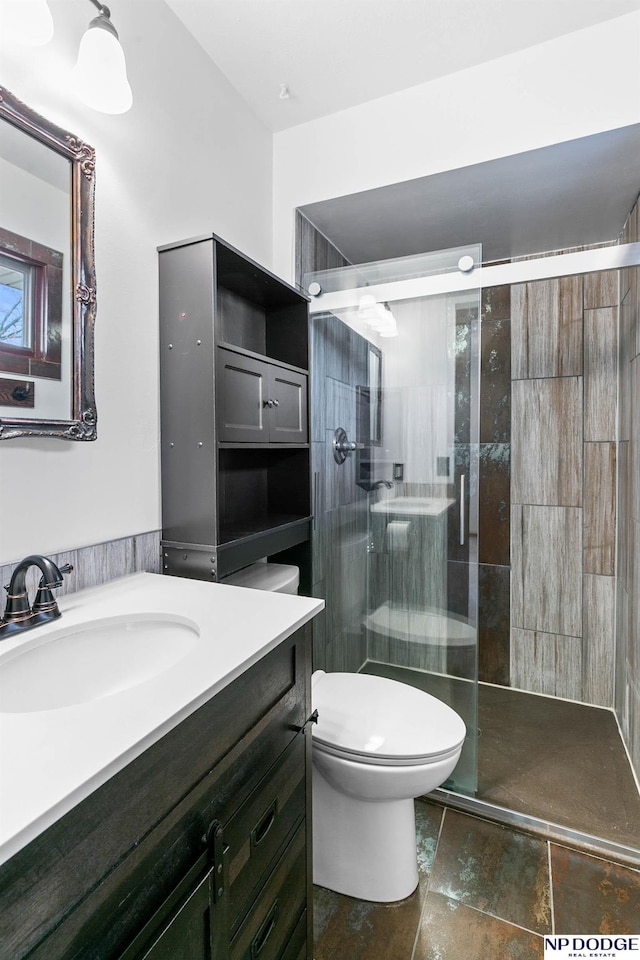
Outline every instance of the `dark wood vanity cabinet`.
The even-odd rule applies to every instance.
[[[311,510],[308,410],[308,298],[213,235],[160,248],[160,350],[162,495],[164,568],[167,574],[217,580],[265,556],[301,566],[301,583],[305,585],[309,543]]]
[[[310,897],[311,885],[309,833],[311,737],[305,726],[310,712],[310,628],[306,625],[272,651],[8,861],[0,869],[0,960],[219,960],[310,960],[312,950]]]

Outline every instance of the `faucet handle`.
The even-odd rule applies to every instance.
[[[31,612],[27,593],[24,591],[12,595],[10,592],[10,585],[6,587],[8,594],[4,614],[2,619],[2,623],[22,622],[30,616]]]
[[[46,583],[44,574],[40,579],[32,610],[32,615],[43,614],[48,615],[48,618],[54,618],[60,616],[56,600],[51,592],[51,588],[62,586],[62,577],[57,581],[53,583]],[[61,575],[73,571],[73,566],[68,563],[56,568]]]

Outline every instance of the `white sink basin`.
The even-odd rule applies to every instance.
[[[100,619],[69,626],[39,638],[36,633],[28,642],[0,658],[0,711],[4,713],[21,713],[51,710],[102,699],[143,683],[170,669],[194,650],[199,640],[199,630],[195,624],[185,619],[150,614]]]
[[[383,499],[373,504],[370,509],[374,513],[382,513],[390,515],[401,515],[440,516],[456,501],[452,499],[443,498],[409,497],[399,496],[392,498]]]

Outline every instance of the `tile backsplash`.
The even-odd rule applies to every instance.
[[[160,531],[156,530],[63,552],[47,555],[59,566],[69,563],[73,566],[73,571],[65,576],[63,586],[56,590],[57,597],[102,584],[117,578],[137,572],[160,573]],[[8,584],[13,570],[21,558],[16,558],[16,562],[0,566],[0,583],[3,587]],[[36,568],[32,568],[27,579],[27,583],[31,594],[35,589],[40,573]]]

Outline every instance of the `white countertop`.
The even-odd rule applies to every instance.
[[[389,515],[418,516],[428,516],[435,517],[440,516],[447,511],[450,506],[456,502],[454,499],[443,498],[409,497],[400,496],[385,498],[374,503],[370,508],[372,513],[380,513]]]
[[[201,636],[190,652],[166,671],[127,689],[92,701],[39,712],[4,713],[0,702],[0,864],[9,858],[266,654],[323,608],[324,601],[192,580],[141,573],[59,599],[62,618],[0,643],[0,671],[4,657],[14,656],[33,642],[42,643],[49,634],[52,642],[72,626],[96,619],[145,614],[183,619],[197,627]]]

